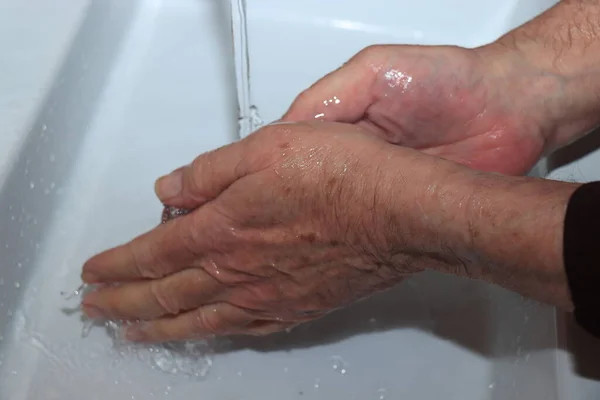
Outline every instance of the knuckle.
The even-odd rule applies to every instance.
[[[384,45],[380,45],[376,44],[374,45],[370,45],[361,50],[356,56],[357,61],[358,60],[366,59],[368,60],[376,56],[382,52],[385,47]]]
[[[368,58],[374,54],[376,54],[380,52],[382,46],[378,44],[373,44],[371,45],[366,47],[360,51],[359,51],[357,55],[359,59],[360,58],[363,57]]]
[[[149,289],[152,297],[155,302],[159,307],[163,313],[168,314],[177,314],[181,309],[178,303],[179,303],[177,294],[167,288],[159,281],[151,281],[149,285]]]
[[[210,152],[197,157],[193,160],[187,172],[185,181],[184,183],[187,194],[195,201],[202,201],[209,198],[210,194],[207,189],[206,184],[202,184],[202,182],[210,182],[211,168],[211,162],[210,160],[212,152]]]
[[[309,105],[316,100],[313,99],[313,86],[311,86],[298,94],[293,104],[293,106],[297,108],[300,107],[305,107]]]
[[[180,243],[184,250],[193,255],[199,255],[198,247],[200,242],[199,235],[199,230],[197,228],[195,223],[182,223],[177,225],[176,232],[176,236],[179,243]],[[195,222],[193,216],[191,220]]]
[[[266,309],[273,308],[274,305],[279,304],[283,300],[282,298],[281,291],[278,290],[275,284],[271,283],[264,283],[260,284],[250,284],[246,286],[248,302],[252,304],[259,305],[261,309]]]
[[[141,241],[137,243],[134,239],[134,241],[130,242],[125,245],[126,250],[129,252],[136,274],[140,277],[145,278],[153,278],[157,277],[158,272],[154,268],[148,265],[156,265],[153,263],[147,263],[143,260],[151,259],[152,255],[149,250]]]
[[[159,246],[151,244],[141,240],[137,241],[135,240],[126,245],[126,246],[131,255],[131,258],[134,265],[135,271],[142,278],[154,279],[163,277],[168,271],[166,261],[162,258],[158,252]]]
[[[211,335],[216,335],[222,333],[223,327],[223,321],[216,309],[209,307],[207,308],[202,308],[198,309],[195,319],[196,323],[194,327],[195,333],[202,335],[206,334]]]

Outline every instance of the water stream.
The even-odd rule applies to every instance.
[[[230,0],[231,8],[231,19],[233,42],[234,61],[235,67],[237,92],[238,112],[239,135],[243,138],[262,126],[263,122],[259,114],[258,108],[252,103],[250,71],[251,66],[250,59],[248,35],[247,16],[246,0]]]

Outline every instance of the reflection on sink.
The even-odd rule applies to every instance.
[[[559,347],[570,343],[575,336],[566,336],[562,314],[557,325],[554,310],[487,284],[431,273],[415,276],[398,287],[289,332],[265,338],[230,338],[215,345],[212,369],[204,381],[152,369],[148,359],[132,353],[120,354],[103,330],[96,329],[82,340],[80,319],[60,312],[65,303],[59,292],[78,287],[80,265],[90,255],[135,236],[159,223],[161,209],[152,192],[154,178],[192,159],[197,154],[235,140],[236,116],[226,10],[222,3],[209,0],[90,0],[81,19],[68,22],[78,29],[44,101],[24,124],[27,137],[22,146],[5,157],[13,161],[0,175],[8,178],[0,183],[0,393],[0,399],[144,399],[153,398],[266,399],[401,399],[512,400],[587,399],[599,387],[590,381],[585,392],[576,391],[567,356]],[[299,22],[291,29],[287,49],[260,44],[281,28],[276,16],[283,3],[259,0],[249,9],[253,75],[253,96],[267,119],[275,119],[303,87],[373,41],[386,41],[385,36],[369,36],[330,23],[327,33],[340,46],[329,48],[328,56],[307,64],[300,63],[310,29]],[[484,33],[486,41],[552,3],[532,0],[517,13],[519,1],[502,3],[495,26]],[[273,53],[298,67],[295,80],[276,81]],[[442,8],[443,0],[430,0],[419,6],[407,1],[395,4],[426,22],[424,11]],[[346,20],[360,20],[360,5],[354,3],[344,11]],[[322,18],[331,18],[337,0],[320,5]],[[419,29],[434,43],[445,30],[427,31],[427,25]],[[481,2],[460,0],[464,10]],[[483,37],[463,37],[473,44]],[[493,14],[493,6],[479,5]],[[364,23],[376,24],[376,16]]]

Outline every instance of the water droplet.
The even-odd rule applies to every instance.
[[[342,357],[338,356],[334,356],[330,359],[332,359],[333,365],[332,364],[333,369],[343,375],[347,374],[347,365],[345,361]]]
[[[47,130],[47,126],[45,123],[42,127],[42,131],[45,132]]]
[[[490,388],[488,389],[493,389],[495,385],[496,384],[492,383],[488,386]]]
[[[83,325],[81,334],[82,338],[84,338],[88,337],[90,333],[94,326],[94,321],[90,319],[91,320],[86,320]]]
[[[29,185],[30,189],[34,189],[35,187],[35,183],[32,181],[30,181]]]
[[[15,282],[14,284],[15,288],[18,288],[16,289],[20,288],[20,283],[19,282]]]
[[[51,162],[55,162],[56,158],[55,154],[51,153],[49,156],[49,161]]]
[[[388,82],[388,87],[393,88],[400,86],[405,90],[407,90],[413,78],[410,76],[406,75],[400,71],[393,69],[385,72],[385,77]]]
[[[320,379],[316,379],[314,384],[314,388],[317,389],[319,389],[320,385]]]
[[[385,388],[381,388],[377,390],[378,394],[378,396],[379,400],[384,400],[386,398],[386,394],[387,390]]]

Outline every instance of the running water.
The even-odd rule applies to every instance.
[[[116,353],[121,356],[129,356],[134,355],[154,369],[171,375],[184,375],[192,378],[201,379],[205,378],[212,366],[212,355],[215,343],[211,340],[187,341],[148,346],[128,342],[123,339],[121,334],[123,327],[130,323],[126,321],[112,321],[98,322],[85,318],[82,330],[82,337],[86,338],[94,327],[99,326],[104,328],[111,339]],[[88,292],[95,290],[93,285],[83,284],[72,292],[62,292],[61,294],[67,301],[77,299],[79,303],[76,307],[62,309],[66,314],[73,314],[81,311],[80,302]],[[164,224],[173,219],[186,215],[190,210],[178,209],[173,207],[165,206],[161,218],[161,223]]]
[[[233,41],[234,60],[236,77],[237,94],[238,104],[238,113],[239,135],[243,138],[262,126],[264,123],[259,114],[258,108],[252,104],[251,88],[249,46],[248,41],[247,18],[246,0],[230,0],[231,8],[231,18]]]

